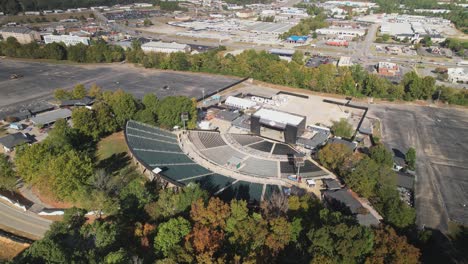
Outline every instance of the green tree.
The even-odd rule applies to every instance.
[[[131,94],[127,93],[120,89],[115,92],[112,95],[109,99],[108,103],[111,107],[115,116],[115,120],[119,127],[123,127],[125,125],[126,121],[132,119],[138,109],[137,104],[134,98]]]
[[[299,51],[295,51],[292,57],[292,61],[293,61],[301,65],[303,64],[304,60],[304,55],[303,53]]]
[[[73,98],[76,99],[81,99],[85,97],[87,93],[86,89],[83,84],[79,84],[75,86],[72,92],[73,94]]]
[[[191,229],[191,226],[189,221],[181,217],[176,217],[178,218],[173,218],[168,221],[163,223],[159,225],[156,237],[155,238],[154,245],[157,252],[162,254],[167,257],[170,253],[170,251],[174,250],[179,244],[185,236],[189,234]]]
[[[336,170],[342,165],[346,158],[350,157],[352,154],[352,152],[346,145],[342,144],[327,144],[326,146],[319,151],[319,159],[321,164],[326,167],[331,169],[332,170]]]
[[[332,124],[331,130],[335,136],[337,136],[345,138],[351,138],[353,134],[353,129],[351,125],[343,118],[342,118],[338,121],[333,121],[333,126]]]
[[[57,43],[53,42],[55,43],[46,44],[43,49],[44,57],[49,59],[58,60],[63,60],[67,59],[67,50],[65,46],[61,43]]]
[[[85,135],[89,136],[96,140],[99,138],[100,132],[97,122],[97,119],[96,119],[93,111],[83,107],[78,107],[80,108],[74,108],[72,112],[72,116],[73,124],[74,128],[78,129],[79,131]]]
[[[385,42],[389,41],[390,39],[390,35],[387,34],[383,34],[382,36],[382,40]]]
[[[64,100],[71,99],[73,94],[63,89],[57,89],[55,90],[54,91],[54,98],[58,100]]]
[[[365,158],[360,161],[356,167],[349,173],[345,177],[346,184],[354,191],[367,198],[371,197],[375,192],[376,185],[379,177],[379,165],[373,159]]]
[[[117,251],[115,251],[111,252],[105,256],[104,261],[105,264],[126,264],[130,262],[130,259],[127,252],[122,248],[121,248]]]
[[[68,59],[75,62],[81,62],[79,63],[86,62],[88,46],[87,46],[82,43],[78,43],[80,44],[69,46],[67,49],[67,51]]]
[[[409,148],[405,155],[405,159],[409,169],[414,170],[416,167],[416,151],[413,147]]]
[[[189,122],[185,123],[188,128],[194,128],[196,124],[197,114],[196,106],[196,102],[194,102],[188,98],[183,96],[171,96],[169,97],[165,97],[160,103],[158,110],[158,116],[159,122],[161,126],[167,128],[171,128],[177,125],[181,127],[183,124],[181,118],[181,113],[187,113],[189,118]]]
[[[17,180],[16,173],[13,168],[13,164],[9,161],[8,156],[4,155],[5,154],[0,154],[0,189],[6,190],[8,191],[12,191],[16,189],[16,184]]]
[[[307,233],[307,237],[310,243],[309,251],[315,258],[323,256],[334,263],[356,263],[363,262],[365,258],[372,250],[374,237],[372,232],[369,228],[357,225],[353,225],[345,223],[339,214],[335,215],[331,214],[325,209],[320,212],[322,224],[323,225],[317,228],[313,228]],[[329,218],[328,220],[323,218]]]
[[[370,158],[374,160],[377,164],[385,166],[390,167],[393,165],[393,154],[389,151],[387,149],[383,144],[377,144],[377,145],[370,148]]]

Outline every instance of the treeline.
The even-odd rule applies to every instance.
[[[2,0],[0,3],[0,12],[3,12],[7,14],[16,14],[20,12],[29,11],[37,11],[59,9],[82,8],[88,8],[94,6],[110,6],[118,4],[130,4],[138,2],[153,3],[153,0],[65,0],[67,1],[59,0]]]
[[[19,58],[45,59],[60,60],[66,60],[83,63],[84,62],[92,63],[111,62],[119,62],[124,60],[125,54],[124,49],[118,46],[108,45],[102,40],[95,41],[89,47],[81,43],[76,45],[66,47],[63,43],[53,43],[42,45],[40,45],[35,42],[23,45],[18,42],[15,38],[9,37],[4,42],[0,42],[0,55]]]
[[[281,60],[277,55],[273,55],[263,51],[247,50],[238,55],[225,54],[223,47],[200,54],[173,53],[169,54],[159,53],[144,54],[139,43],[135,41],[129,50],[124,51],[119,47],[108,45],[100,41],[90,46],[78,45],[65,48],[59,44],[50,44],[39,47],[35,44],[22,45],[10,38],[5,42],[0,44],[0,54],[16,57],[34,58],[33,55],[43,50],[49,59],[60,58],[78,62],[104,62],[119,61],[125,59],[130,62],[140,64],[147,68],[164,69],[182,71],[203,72],[230,75],[242,77],[251,77],[258,80],[280,85],[295,87],[314,91],[360,97],[366,96],[391,100],[440,100],[451,104],[468,105],[468,91],[466,90],[435,85],[435,79],[429,76],[420,77],[414,72],[406,73],[401,83],[392,83],[387,79],[370,73],[359,65],[348,67],[337,67],[331,64],[321,65],[315,68],[305,67],[303,61],[303,54],[297,51],[291,62]]]

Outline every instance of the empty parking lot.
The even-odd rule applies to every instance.
[[[89,86],[94,83],[108,90],[114,90],[121,88],[140,98],[147,93],[154,93],[159,97],[174,95],[183,95],[191,97],[202,97],[202,89],[207,94],[228,86],[241,79],[222,76],[179,72],[161,71],[150,69],[138,68],[129,64],[102,64],[84,65],[58,64],[0,59],[0,109],[20,104],[25,104],[32,101],[50,97],[56,88],[71,88],[75,85],[81,83]],[[12,74],[22,75],[17,79],[9,79]]]
[[[430,107],[402,105],[374,105],[369,114],[379,118],[382,123],[382,135],[384,143],[390,148],[405,153],[409,147],[414,146],[417,152],[417,179],[415,185],[415,204],[417,212],[417,225],[440,229],[445,233],[448,229],[448,220],[468,225],[468,111],[460,109],[449,109]]]

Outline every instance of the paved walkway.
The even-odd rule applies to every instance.
[[[39,213],[41,211],[45,208],[52,208],[54,207],[43,202],[32,192],[31,187],[26,184],[22,184],[24,185],[18,189],[22,196],[29,200],[29,201],[33,202],[33,204],[28,210],[35,213]]]

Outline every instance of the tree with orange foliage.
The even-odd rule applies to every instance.
[[[406,237],[398,236],[393,228],[387,226],[387,227],[374,230],[374,247],[372,251],[372,255],[367,258],[366,264],[385,264],[390,263],[401,264],[399,263],[408,264],[419,263],[419,258],[421,254],[419,249],[408,243]]]

